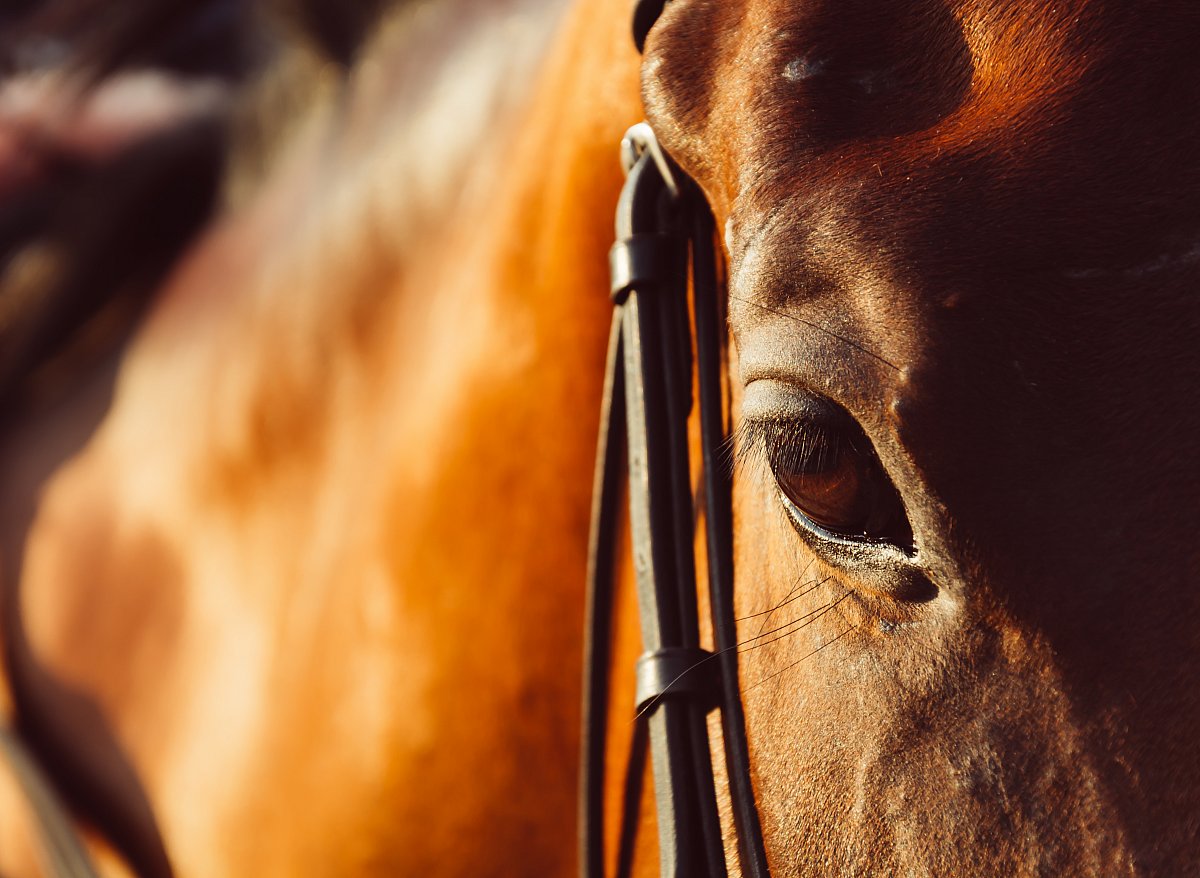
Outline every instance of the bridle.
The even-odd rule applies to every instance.
[[[627,774],[616,874],[629,874],[647,748],[652,761],[662,876],[722,878],[727,870],[708,735],[707,713],[720,709],[725,762],[743,876],[765,878],[769,875],[753,791],[738,678],[736,626],[733,610],[731,476],[722,390],[723,308],[719,300],[712,214],[698,187],[662,152],[648,124],[632,127],[621,144],[627,176],[616,211],[616,241],[610,253],[614,310],[601,415],[589,551],[579,828],[581,878],[603,878],[605,755],[619,507],[626,474],[637,596],[644,650],[637,664],[635,727]],[[690,257],[700,421],[707,573],[715,652],[700,648],[688,420],[692,404],[692,338],[687,303]],[[634,37],[639,51],[665,0],[639,0],[634,13]]]
[[[724,878],[727,868],[708,734],[707,714],[720,709],[726,771],[743,877],[768,878],[769,874],[753,791],[738,677],[736,626],[733,609],[731,478],[722,393],[724,314],[718,291],[712,214],[698,187],[663,153],[651,129],[644,123],[632,127],[621,144],[627,178],[616,209],[616,241],[610,253],[614,310],[602,407],[589,551],[580,802],[580,876],[604,878],[604,806],[606,730],[619,511],[627,459],[627,494],[644,652],[637,663],[635,727],[627,775],[616,874],[630,873],[647,749],[652,759],[662,875],[674,878]],[[0,756],[12,765],[31,803],[53,875],[94,878],[94,868],[49,780],[18,737],[0,725]],[[688,424],[692,403],[692,345],[694,337],[699,404],[708,587],[715,652],[700,647]],[[633,35],[639,50],[666,0],[637,0]],[[695,322],[689,327],[689,263]]]

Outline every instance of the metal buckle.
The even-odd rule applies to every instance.
[[[621,143],[621,161],[626,176],[643,154],[648,153],[656,166],[672,198],[678,198],[680,193],[679,186],[672,171],[671,164],[662,149],[653,130],[648,123],[643,121],[630,127],[625,134]]]

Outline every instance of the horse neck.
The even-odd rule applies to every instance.
[[[117,749],[127,755],[141,790],[111,784],[104,751],[76,751],[61,733],[66,712],[53,690],[13,685],[30,728],[58,741],[65,769],[95,802],[149,799],[172,858],[199,873],[237,875],[257,867],[244,851],[266,848],[279,875],[306,871],[325,836],[335,872],[363,852],[413,871],[483,873],[511,860],[543,875],[569,871],[572,861],[580,631],[587,509],[608,308],[604,266],[619,175],[614,146],[638,113],[636,71],[623,2],[575,9],[544,64],[497,69],[496,34],[471,22],[499,14],[483,3],[412,7],[413,20],[385,26],[348,84],[334,82],[261,189],[221,219],[178,267],[131,345],[52,420],[32,421],[10,441],[4,466],[19,473],[57,423],[74,420],[76,442],[41,468],[47,478],[8,503],[6,522],[23,613],[8,615],[8,641],[23,644],[7,670],[14,679],[66,679],[101,707]],[[547,32],[527,8],[509,18],[504,43],[536,46]],[[201,802],[189,793],[200,774],[223,774],[230,795]],[[463,843],[463,827],[489,827],[476,846]],[[285,820],[262,822],[283,800],[292,803]],[[429,792],[444,789],[455,795],[431,806]],[[373,819],[382,795],[387,826]],[[205,707],[219,689],[221,710]]]

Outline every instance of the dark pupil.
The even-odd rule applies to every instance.
[[[816,524],[839,534],[874,536],[871,525],[883,523],[872,521],[874,491],[871,484],[869,469],[854,451],[843,447],[813,455],[802,463],[776,457],[775,474],[779,486],[791,501]]]

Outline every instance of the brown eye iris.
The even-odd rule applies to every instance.
[[[822,470],[813,472],[790,470],[780,467],[775,473],[778,484],[786,496],[813,522],[836,533],[850,534],[867,533],[865,528],[871,512],[871,497],[864,487],[862,474],[850,454],[838,452],[831,457]]]
[[[837,536],[872,542],[888,542],[903,548],[911,548],[912,536],[899,495],[884,473],[867,440],[854,423],[839,423],[831,427],[818,427],[811,424],[776,424],[763,428],[767,455],[779,489],[796,512],[809,524]]]

